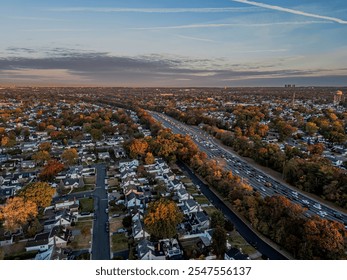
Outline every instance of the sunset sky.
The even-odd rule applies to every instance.
[[[249,1],[245,0],[216,1],[198,0],[155,0],[130,0],[124,1],[112,0],[61,0],[57,1],[37,0],[1,0],[0,30],[2,38],[0,42],[0,85],[117,86],[281,86],[288,83],[305,86],[347,86],[347,0],[276,0]]]

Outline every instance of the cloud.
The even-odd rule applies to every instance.
[[[248,4],[254,6],[272,10],[274,10],[289,13],[308,17],[322,19],[342,24],[347,24],[347,21],[338,18],[320,15],[305,12],[297,10],[282,7],[274,5],[271,5],[263,3],[245,0],[233,0],[231,1],[241,3]]]
[[[208,42],[216,43],[218,41],[208,39],[195,37],[191,36],[177,35],[175,36],[181,38],[186,39],[193,40],[197,41]]]
[[[74,50],[56,48],[48,52],[48,57],[30,58],[17,56],[4,58],[0,58],[0,82],[8,84],[12,82],[19,84],[48,84],[71,85],[128,86],[180,86],[179,82],[195,86],[224,86],[226,82],[258,80],[265,80],[269,82],[273,79],[290,79],[299,77],[308,78],[323,76],[339,76],[341,80],[347,78],[347,69],[338,69],[334,70],[324,69],[313,70],[307,69],[287,69],[276,66],[266,68],[257,68],[250,65],[234,65],[222,59],[193,59],[185,57],[158,55],[153,55],[138,57],[127,57],[111,55],[107,53],[89,52],[85,51],[79,53]]]
[[[84,12],[107,13],[215,13],[236,12],[249,12],[255,10],[254,8],[236,7],[209,8],[119,8],[107,7],[103,8],[95,7],[68,7],[64,8],[56,8],[48,9],[48,11],[61,12]]]
[[[286,22],[288,21],[284,22],[278,22],[256,23],[221,23],[201,24],[179,25],[174,26],[170,26],[148,27],[139,27],[129,28],[127,29],[136,30],[155,30],[178,29],[192,29],[209,28],[213,28],[236,27],[263,27],[281,25],[286,25],[284,26],[293,25],[297,25],[320,24],[330,24],[330,22],[324,21],[292,21]]]

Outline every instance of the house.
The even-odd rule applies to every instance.
[[[61,180],[59,184],[59,186],[64,188],[67,189],[71,188],[70,189],[82,187],[84,186],[84,182],[82,177],[78,178],[66,178]]]
[[[30,169],[35,168],[36,164],[34,161],[30,160],[26,161],[22,161],[21,164],[21,168],[26,169]]]
[[[126,205],[127,209],[132,209],[130,208],[138,207],[143,208],[143,205],[139,195],[133,192],[131,192],[127,195],[126,196]]]
[[[66,247],[68,240],[69,242],[70,234],[70,230],[67,229],[61,226],[55,226],[48,232],[41,233],[36,235],[34,239],[30,240],[28,240],[26,245],[25,247],[27,252],[30,251],[44,251],[48,250],[50,246],[65,247]]]
[[[74,215],[78,213],[79,205],[79,200],[75,200],[69,200],[61,202],[59,202],[55,203],[54,207],[55,211],[63,210],[65,209],[69,210],[70,213]]]
[[[164,251],[166,258],[167,259],[174,260],[178,260],[183,258],[183,252],[180,248],[180,246],[177,240],[178,239],[171,238],[173,239],[165,239],[159,240],[159,244],[161,249]]]
[[[71,223],[76,221],[77,220],[77,216],[75,215],[73,215],[65,210],[61,212],[56,214],[53,218],[53,219],[46,220],[44,223],[44,230],[51,230],[53,227],[58,226],[62,226],[66,228],[67,227],[71,226]]]
[[[102,152],[98,153],[98,158],[101,160],[110,160],[111,157],[110,156],[109,152]]]
[[[183,186],[182,188],[181,188],[177,191],[177,195],[180,201],[187,200],[191,197],[190,196],[189,194]]]
[[[150,234],[145,231],[144,228],[142,221],[141,221],[138,219],[134,221],[132,225],[132,232],[134,240],[146,239],[146,238],[150,237]]]
[[[183,213],[183,214],[187,214],[195,212],[197,212],[199,207],[197,206],[199,206],[197,202],[196,201],[192,199],[188,199],[183,201],[184,205],[180,207],[182,208],[181,209]]]
[[[137,249],[137,255],[139,260],[165,260],[166,258],[164,251],[160,250],[158,250],[156,245],[158,245],[150,241],[145,239],[142,240],[138,242],[136,249]]]
[[[34,259],[35,260],[66,260],[68,259],[68,255],[66,250],[53,245],[48,248],[48,250],[42,252],[38,252]]]
[[[177,190],[181,188],[184,188],[183,184],[177,179],[173,179],[175,180],[169,181],[169,188],[175,190]]]
[[[139,165],[139,161],[135,159],[131,159],[133,160],[121,160],[119,163],[119,169],[122,169],[120,168],[127,166],[125,167],[132,168],[137,168]]]
[[[247,254],[243,254],[241,251],[236,248],[231,248],[226,252],[224,256],[224,260],[250,260],[249,256]]]

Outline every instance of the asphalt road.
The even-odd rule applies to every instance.
[[[183,170],[187,172],[195,185],[199,186],[201,191],[213,205],[223,213],[234,225],[237,230],[242,236],[245,240],[257,248],[258,251],[264,256],[266,256],[270,259],[275,260],[283,260],[287,258],[275,249],[261,239],[237,216],[227,206],[210,190],[208,186],[201,181],[186,165],[182,163],[178,163],[179,167]]]
[[[108,206],[108,200],[107,193],[105,187],[106,166],[103,164],[96,164],[96,188],[94,192],[94,206],[95,210],[94,214],[96,218],[94,220],[93,227],[92,250],[92,260],[110,260],[110,244],[109,233],[106,229],[106,224],[108,221],[108,214],[106,214],[105,210]]]

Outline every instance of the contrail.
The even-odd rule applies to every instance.
[[[325,16],[309,13],[297,10],[282,7],[268,4],[251,1],[245,0],[231,0],[234,2],[242,3],[263,8],[280,11],[298,15],[300,15],[308,17],[323,19],[335,22],[342,24],[347,24],[347,21],[338,18]]]

